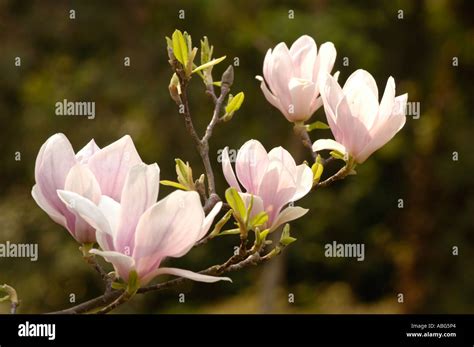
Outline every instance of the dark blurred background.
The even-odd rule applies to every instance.
[[[266,101],[254,76],[260,74],[266,50],[284,40],[288,45],[304,33],[314,37],[318,45],[331,40],[339,53],[333,71],[340,70],[342,83],[358,67],[372,72],[381,91],[390,75],[395,77],[398,95],[407,92],[410,100],[421,104],[421,118],[410,117],[396,138],[357,169],[358,174],[305,197],[298,204],[311,209],[307,215],[292,224],[292,233],[299,239],[287,249],[285,255],[266,265],[231,274],[234,283],[203,284],[194,282],[169,292],[140,295],[117,312],[170,312],[245,313],[268,312],[341,313],[390,313],[409,312],[472,313],[474,309],[474,257],[473,137],[474,7],[472,1],[249,1],[0,1],[0,137],[0,242],[39,243],[39,260],[0,258],[0,282],[15,286],[22,301],[20,312],[45,312],[70,307],[70,293],[75,295],[77,304],[104,292],[100,279],[82,260],[76,243],[63,228],[55,224],[35,203],[29,194],[34,181],[34,165],[37,152],[47,138],[58,131],[66,134],[77,151],[93,137],[100,147],[130,133],[144,162],[159,162],[162,179],[174,179],[174,157],[190,161],[196,174],[202,173],[202,165],[167,89],[171,71],[168,64],[164,37],[178,28],[190,32],[196,46],[205,34],[214,46],[215,56],[227,55],[227,60],[215,68],[215,80],[238,57],[233,92],[245,91],[246,101],[232,122],[218,126],[211,141],[211,154],[220,193],[227,188],[216,155],[225,146],[237,149],[249,138],[259,139],[268,149],[281,144],[299,160],[310,159],[284,117]],[[239,238],[230,235],[193,250],[183,259],[167,261],[168,265],[198,270],[226,260]],[[190,89],[191,109],[200,133],[211,117],[212,105],[199,78],[193,78]],[[324,257],[324,244],[333,242],[365,243],[365,261]],[[56,116],[54,104],[63,100],[96,102],[96,118]],[[311,132],[312,139],[331,137],[329,130]],[[322,108],[312,118],[326,121]],[[178,303],[179,292],[186,294],[186,304]],[[163,186],[160,191],[161,199],[172,190]],[[338,169],[337,163],[329,167],[326,176]],[[131,58],[131,67],[124,67],[124,57]],[[21,57],[21,67],[15,67],[15,57]],[[452,255],[454,245],[460,249],[458,256]],[[71,9],[75,10],[76,19],[68,18]],[[184,9],[185,19],[178,19],[179,11]],[[349,66],[343,66],[343,57],[349,57]],[[288,303],[288,294],[293,294],[295,303]],[[1,304],[0,311],[7,312],[8,304]],[[21,152],[21,161],[15,160],[15,152]],[[399,293],[404,295],[404,303],[398,303]],[[453,66],[453,57],[458,57],[459,66]],[[398,208],[399,199],[403,199],[403,208]],[[287,15],[294,10],[294,20]]]

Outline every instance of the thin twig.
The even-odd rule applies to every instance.
[[[120,296],[111,303],[106,306],[98,311],[97,310],[97,314],[105,314],[111,311],[129,300],[131,296],[130,295],[127,291],[123,291]]]
[[[103,307],[109,304],[115,300],[120,296],[122,292],[117,290],[113,290],[109,292],[95,298],[82,303],[70,308],[50,313],[51,314],[78,314],[85,313],[99,307]]]
[[[255,265],[261,262],[268,260],[268,258],[260,257],[259,253],[263,250],[250,250],[249,253],[234,255],[221,265],[215,265],[199,272],[201,274],[218,276],[227,272],[231,272],[239,270],[251,265]],[[65,310],[53,312],[50,314],[78,314],[88,312],[100,307],[107,307],[117,301],[119,305],[115,305],[112,309],[116,308],[123,303],[119,298],[123,295],[123,291],[113,290],[110,292]],[[138,289],[137,294],[143,294],[152,291],[161,291],[175,287],[189,280],[185,278],[178,278],[173,280],[144,287]]]
[[[322,188],[326,187],[338,180],[344,179],[345,177],[351,173],[352,168],[349,167],[351,166],[346,165],[340,169],[337,173],[331,176],[325,180],[321,182],[320,182],[313,187],[313,189]]]
[[[295,124],[294,127],[294,131],[300,138],[304,146],[305,147],[309,150],[314,161],[317,157],[317,152],[314,152],[312,148],[312,144],[311,139],[304,125],[299,124]]]

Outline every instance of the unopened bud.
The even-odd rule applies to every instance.
[[[174,73],[171,79],[168,87],[171,98],[179,105],[182,104],[181,97],[180,99],[181,89],[180,82],[178,76]]]
[[[222,80],[222,86],[227,85],[227,87],[229,87],[233,84],[234,78],[234,72],[233,67],[234,66],[230,65],[229,66],[222,75],[221,82]]]

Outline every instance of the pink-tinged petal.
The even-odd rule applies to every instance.
[[[72,167],[67,176],[65,181],[64,190],[71,191],[76,193],[90,200],[96,204],[100,202],[101,192],[99,185],[92,172],[84,164],[78,163]]]
[[[38,189],[44,198],[43,200],[48,202],[49,206],[65,217],[68,230],[73,232],[75,224],[75,217],[60,200],[56,193],[56,189],[63,189],[68,172],[76,162],[73,149],[69,141],[65,135],[59,133],[52,136],[43,144],[36,159],[35,170],[35,178]]]
[[[37,185],[34,185],[31,193],[33,198],[40,208],[46,212],[50,217],[52,220],[61,225],[67,228],[67,225],[66,218],[54,208],[44,196],[41,191]]]
[[[375,132],[370,142],[366,146],[355,158],[356,162],[360,164],[366,160],[371,154],[383,146],[392,139],[395,135],[404,125],[406,121],[406,117],[403,115],[391,115],[385,122],[378,124],[377,129],[373,131]]]
[[[199,239],[201,239],[209,230],[217,214],[218,214],[222,207],[222,202],[218,202],[212,209],[209,213],[205,218],[202,225],[201,232],[198,238]]]
[[[272,78],[266,80],[272,92],[280,101],[281,105],[291,105],[291,97],[289,91],[289,83],[290,79],[294,76],[293,64],[287,47],[285,43],[280,43],[274,48],[272,55],[273,60],[272,71]]]
[[[273,60],[272,53],[272,49],[268,49],[265,56],[264,60],[263,69],[263,73],[264,77],[267,81],[272,79]]]
[[[100,149],[95,142],[93,138],[92,140],[83,147],[80,151],[76,153],[76,157],[75,155],[77,161],[83,164],[87,164],[88,161],[90,157],[98,151],[100,150]]]
[[[268,158],[271,160],[276,160],[280,161],[283,165],[290,173],[295,174],[296,174],[296,163],[294,159],[290,153],[287,150],[280,146],[273,148],[268,154]]]
[[[299,218],[306,214],[309,210],[297,206],[291,207],[291,206],[286,208],[280,213],[271,227],[271,231],[275,230],[277,228],[281,225],[283,224]]]
[[[103,148],[90,157],[88,163],[89,167],[96,177],[99,183],[103,195],[109,196],[119,202],[127,173],[135,165],[142,163],[131,138],[128,134],[125,136],[111,144]]]
[[[371,138],[370,134],[364,123],[358,118],[352,115],[350,106],[344,96],[337,107],[337,120],[339,129],[343,134],[342,138],[343,138],[342,142],[335,138],[344,145],[348,153],[355,157],[357,156],[360,151],[364,148]]]
[[[334,65],[337,54],[336,50],[332,42],[326,42],[320,46],[317,58],[315,67],[313,73],[313,82],[319,85],[319,80],[322,76],[330,73]]]
[[[64,203],[67,207],[79,214],[86,222],[90,224],[93,228],[98,229],[108,234],[112,234],[111,227],[103,213],[99,208],[99,207],[89,200],[76,193],[62,190],[58,190],[57,193],[59,197]]]
[[[121,251],[126,248],[130,250],[134,249],[134,242],[135,230],[140,218],[146,210],[156,202],[158,195],[160,170],[157,164],[148,165],[141,163],[130,169],[127,175],[121,196],[121,214],[116,237],[114,239],[115,249]]]
[[[305,121],[309,119],[312,115],[311,108],[313,101],[316,97],[316,84],[308,80],[304,80],[293,78],[291,78],[289,84],[289,88],[291,99],[292,110],[289,109],[288,112],[287,119],[292,122],[301,121]]]
[[[392,113],[393,108],[395,100],[395,83],[394,78],[390,76],[387,82],[383,96],[381,100],[378,114],[376,123],[382,121],[386,120]]]
[[[331,139],[320,139],[316,141],[313,144],[312,148],[314,152],[318,152],[322,150],[335,150],[339,152],[344,155],[347,153],[346,148],[341,144]]]
[[[99,229],[96,232],[96,236],[97,242],[102,249],[107,251],[112,250],[117,250],[130,255],[132,251],[132,248],[128,249],[124,249],[120,250],[114,248],[114,240],[117,235],[118,225],[120,218],[121,208],[120,204],[113,199],[107,196],[103,195],[100,200],[98,207],[106,219],[109,224],[111,233],[110,234]]]
[[[130,271],[135,269],[135,260],[131,257],[121,253],[113,251],[102,251],[95,249],[90,250],[91,255],[92,254],[98,255],[104,258],[108,262],[113,264],[116,274],[122,279],[126,282],[128,281]]]
[[[252,218],[259,213],[263,211],[264,211],[264,206],[263,201],[259,196],[247,193],[239,193],[239,194],[242,199],[244,203],[246,208],[248,208],[253,197],[253,202],[251,211],[250,212],[250,219]]]
[[[249,140],[239,150],[236,160],[236,168],[237,176],[240,182],[248,192],[252,193],[256,192],[267,167],[268,163],[268,156],[266,151],[262,144],[256,140]]]
[[[200,201],[199,194],[194,191],[175,191],[151,207],[141,217],[136,230],[135,237],[135,244],[133,252],[133,256],[137,262],[137,271],[140,273],[145,273],[150,271],[157,267],[157,263],[166,256],[179,257],[188,252],[199,239],[204,219],[204,213]]]
[[[406,110],[408,94],[406,93],[404,94],[396,97],[394,101],[392,112],[392,116],[405,116],[406,114]]]
[[[310,106],[310,113],[312,114],[322,106],[323,106],[323,99],[320,97],[315,97],[311,103]],[[319,95],[319,92],[315,93],[318,95]],[[318,88],[320,87],[316,86],[318,90]]]
[[[257,80],[260,80],[261,82],[260,86],[262,91],[263,91],[264,95],[268,102],[278,109],[286,116],[287,116],[288,111],[288,107],[283,107],[285,106],[281,105],[280,100],[274,95],[272,93],[267,87],[266,83],[265,82],[260,76],[256,76]]]
[[[312,187],[313,183],[313,174],[311,169],[306,164],[302,164],[296,167],[295,184],[296,182],[296,191],[291,201],[296,201],[308,194]]]
[[[337,141],[342,142],[343,140],[343,134],[339,127],[337,120],[337,106],[344,96],[341,87],[333,77],[327,73],[324,73],[324,78],[320,78],[321,82],[320,86],[321,88],[321,96],[323,103],[327,120],[333,134]]]
[[[265,210],[268,214],[269,218],[269,224],[272,224],[276,217],[280,212],[282,207],[291,201],[296,191],[295,179],[287,169],[283,166],[281,162],[275,160],[271,160],[267,170],[264,176],[259,187],[257,196],[260,196],[263,201]]]
[[[312,80],[313,76],[313,70],[316,62],[317,54],[317,47],[315,42],[313,38],[307,35],[303,35],[294,42],[290,48],[289,52],[293,63],[294,72],[296,77],[308,80]]]
[[[379,110],[379,105],[378,101],[374,95],[372,90],[365,84],[361,84],[357,85],[354,85],[353,88],[346,91],[344,90],[346,100],[350,109],[350,114],[358,120],[362,126],[363,129],[369,130],[373,125],[376,121],[378,116]]]
[[[349,101],[351,101],[350,94],[354,93],[354,91],[364,86],[368,87],[368,89],[373,95],[378,102],[378,88],[376,83],[372,75],[367,71],[362,69],[358,69],[350,75],[343,87],[343,93],[347,96]]]
[[[140,282],[143,285],[147,283],[157,276],[166,274],[190,279],[194,281],[210,283],[221,281],[225,281],[232,282],[231,278],[225,277],[220,277],[205,275],[194,272],[187,270],[175,268],[158,268],[141,279]]]
[[[223,150],[221,159],[222,161],[222,166],[224,175],[226,180],[230,187],[233,187],[239,191],[241,191],[241,189],[236,177],[235,176],[229,156],[228,151],[228,147],[227,147]]]

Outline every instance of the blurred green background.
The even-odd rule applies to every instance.
[[[332,40],[338,53],[334,71],[341,70],[340,82],[360,67],[373,73],[381,90],[390,74],[396,78],[397,94],[408,92],[410,101],[421,102],[421,118],[409,117],[403,130],[387,145],[358,168],[358,174],[307,196],[297,204],[311,209],[307,215],[292,224],[292,232],[298,239],[280,258],[268,264],[231,274],[234,283],[208,284],[190,283],[165,293],[148,293],[123,306],[118,312],[162,313],[167,312],[225,313],[290,312],[319,313],[392,313],[407,312],[472,313],[474,309],[473,153],[471,145],[473,137],[474,3],[469,1],[313,1],[41,1],[10,1],[0,1],[0,136],[0,242],[39,243],[39,260],[0,258],[0,282],[15,286],[22,300],[20,312],[45,312],[70,307],[70,294],[76,294],[76,304],[103,293],[103,286],[97,275],[82,260],[76,243],[63,228],[55,224],[35,203],[29,194],[34,181],[34,162],[41,144],[54,133],[64,132],[77,151],[93,137],[100,147],[130,133],[144,162],[159,162],[162,179],[174,179],[174,157],[190,161],[196,173],[202,173],[202,165],[167,89],[170,74],[164,37],[178,28],[192,34],[195,44],[206,34],[214,46],[216,56],[227,55],[227,60],[214,69],[215,80],[237,56],[240,64],[235,69],[234,93],[243,90],[246,95],[245,103],[232,122],[218,126],[211,141],[211,155],[220,194],[227,188],[216,155],[224,146],[237,149],[248,139],[257,138],[269,149],[282,144],[300,161],[310,159],[284,117],[266,101],[254,76],[260,74],[266,50],[281,41],[290,44],[303,33],[313,36],[318,44]],[[185,258],[166,261],[169,265],[199,270],[228,259],[239,239],[229,235],[191,251]],[[197,128],[202,133],[211,115],[212,105],[199,78],[193,78],[190,89],[191,107]],[[365,261],[324,257],[324,245],[333,241],[365,244]],[[96,118],[55,116],[54,104],[63,100],[96,102]],[[331,136],[328,130],[311,133],[312,139]],[[322,108],[313,116],[313,120],[326,120]],[[339,168],[337,162],[329,167],[326,176]],[[172,190],[164,186],[160,192],[161,199]],[[186,303],[178,303],[178,293],[185,293]],[[69,10],[76,10],[76,20],[69,19]],[[14,57],[21,57],[21,67],[14,66]],[[131,67],[124,67],[124,57],[131,58]],[[459,246],[459,256],[452,255],[452,246]],[[9,305],[1,303],[0,312],[7,312]],[[404,294],[404,303],[397,302],[399,292]],[[179,10],[184,10],[185,19],[178,19]],[[343,57],[349,57],[349,66],[343,66]],[[21,161],[15,161],[15,152],[21,152]],[[404,208],[398,208],[398,199],[404,199]],[[288,303],[288,294],[293,294],[295,303]],[[453,67],[453,57],[458,57],[459,65]],[[458,152],[459,160],[453,162],[453,152]],[[287,15],[294,10],[294,20]]]

